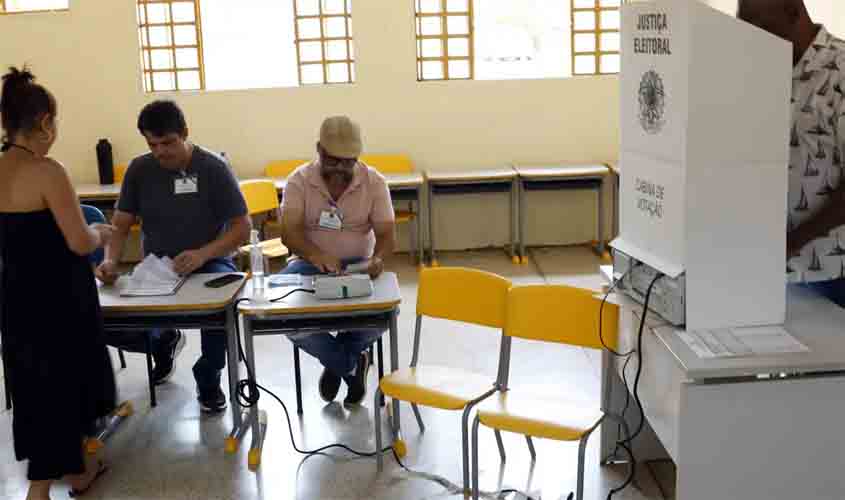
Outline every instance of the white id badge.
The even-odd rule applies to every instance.
[[[342,222],[338,215],[337,215],[336,211],[324,210],[320,214],[319,226],[324,229],[333,230],[342,230]]]
[[[179,177],[174,180],[174,193],[178,195],[179,194],[198,193],[198,181],[197,176],[191,176]]]

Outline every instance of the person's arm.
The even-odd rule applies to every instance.
[[[308,261],[323,272],[340,272],[342,268],[340,260],[330,255],[326,254],[306,238],[304,210],[293,208],[290,204],[286,204],[283,213],[283,223],[282,238],[283,242],[292,253]]]
[[[830,194],[830,199],[828,203],[816,216],[802,224],[787,235],[787,258],[797,255],[806,244],[817,238],[827,236],[832,230],[845,224],[845,179],[842,179],[836,190]],[[838,127],[839,135],[835,140],[841,154],[845,155],[845,99],[837,112],[839,123]]]
[[[338,272],[342,271],[340,259],[325,253],[308,239],[306,233],[304,184],[305,184],[304,174],[298,171],[291,175],[285,188],[282,205],[282,241],[292,253],[304,259],[312,264],[322,272]]]
[[[68,247],[77,255],[84,256],[89,254],[107,242],[111,233],[111,226],[105,225],[90,225],[86,224],[79,201],[76,195],[69,177],[63,166],[54,160],[45,159],[41,168],[41,175],[43,175],[43,197],[67,243]]]
[[[792,257],[798,255],[803,247],[808,243],[817,238],[828,236],[830,231],[845,224],[845,181],[831,194],[830,202],[815,216],[787,234],[787,257]]]
[[[227,225],[227,229],[214,240],[201,248],[182,252],[174,260],[174,271],[181,275],[189,274],[197,270],[210,260],[229,255],[236,250],[249,239],[252,224],[248,214],[230,219]]]
[[[211,210],[217,220],[226,221],[226,228],[217,238],[201,247],[184,251],[174,258],[174,271],[182,275],[190,274],[203,266],[209,260],[229,255],[249,239],[252,224],[242,192],[238,183],[228,165],[221,161],[213,163],[208,166],[208,187],[213,192]]]
[[[104,262],[109,261],[113,263],[119,262],[121,258],[125,242],[128,237],[132,226],[137,223],[137,217],[130,213],[116,209],[112,217],[112,224],[115,228],[114,233],[108,245],[105,246]]]
[[[383,177],[379,177],[375,187],[376,193],[370,218],[376,240],[374,248],[373,256],[370,260],[368,272],[372,278],[378,277],[384,270],[383,259],[392,254],[396,246],[395,233],[395,218],[392,200],[387,184]]]
[[[112,218],[112,224],[115,228],[115,232],[109,244],[105,246],[104,258],[95,271],[95,275],[106,284],[113,284],[118,278],[117,269],[128,237],[132,226],[138,222],[138,214],[140,210],[140,185],[141,179],[138,165],[133,161],[128,167],[121,185],[121,189]]]
[[[395,248],[395,232],[394,228],[395,224],[392,220],[388,222],[378,223],[373,225],[376,241],[373,255],[369,263],[368,272],[372,278],[378,277],[384,270],[384,258],[392,254]]]

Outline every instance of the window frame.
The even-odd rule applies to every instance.
[[[68,0],[68,6],[61,8],[37,9],[32,9],[12,11],[6,11],[6,0],[0,0],[0,15],[32,14],[33,13],[51,13],[66,12],[70,11],[70,0]]]
[[[570,6],[571,38],[571,62],[572,68],[571,73],[572,77],[610,75],[618,74],[620,72],[603,72],[601,65],[602,56],[611,55],[618,55],[621,59],[621,25],[616,29],[602,29],[601,24],[601,13],[615,11],[619,13],[621,22],[621,8],[625,1],[620,0],[618,6],[601,6],[601,0],[593,0],[593,7],[575,7],[575,0],[571,0]],[[592,12],[596,15],[594,29],[579,30],[575,29],[575,17],[577,12]],[[576,51],[575,46],[576,35],[594,35],[595,51]],[[619,50],[611,51],[605,51],[601,45],[602,34],[617,33],[620,37],[620,45]],[[576,59],[580,56],[593,56],[595,60],[595,68],[593,72],[576,72]]]
[[[140,55],[142,83],[145,93],[202,91],[206,89],[200,0],[136,0],[136,9]],[[180,3],[192,3],[194,7],[194,22],[173,22],[173,2]],[[196,45],[177,45],[175,39],[175,26],[194,26],[196,37]],[[196,49],[198,67],[181,67],[177,65],[176,53],[177,49]],[[173,64],[170,69],[152,69],[152,50],[169,50]],[[147,6],[151,4],[159,4],[166,5],[169,13],[169,21],[161,23],[149,23],[149,12]],[[150,27],[168,27],[170,32],[170,45],[154,46],[150,42]],[[179,87],[179,71],[197,71],[199,75],[199,88],[185,89]],[[156,89],[154,77],[156,73],[172,73],[174,88],[160,90]],[[141,8],[144,14],[143,23],[141,21]],[[144,34],[146,34],[147,45],[144,44]]]
[[[352,84],[356,81],[355,75],[354,38],[350,28],[352,20],[352,0],[342,0],[344,6],[343,13],[337,14],[324,13],[323,0],[317,0],[318,8],[318,14],[300,15],[299,0],[293,0],[293,12],[294,42],[296,46],[297,74],[300,87],[319,85]],[[320,36],[316,38],[306,38],[300,37],[299,20],[316,19],[320,26]],[[336,37],[327,37],[325,30],[326,20],[335,18],[344,19],[344,36]],[[346,59],[327,59],[327,43],[341,41],[346,42]],[[320,43],[320,60],[302,61],[301,48],[302,43]],[[303,67],[321,65],[322,73],[322,82],[303,83]],[[329,81],[329,66],[333,64],[346,64],[346,81]]]
[[[439,0],[440,8],[438,12],[422,12],[421,0],[412,0],[414,5],[414,11],[417,75],[417,82],[432,81],[446,81],[475,80],[475,54],[474,15],[473,0],[467,0],[467,11],[448,11],[448,0]],[[467,18],[468,26],[468,34],[448,34],[448,20],[449,16],[461,16]],[[443,73],[443,78],[425,78],[423,74],[423,63],[428,61],[438,61],[442,63]],[[468,51],[467,56],[449,56],[449,39],[466,39],[468,43]],[[440,35],[422,35],[422,18],[440,18],[441,30]],[[468,61],[469,71],[467,77],[451,77],[449,73],[449,61]],[[423,40],[439,40],[441,47],[441,57],[423,56]]]

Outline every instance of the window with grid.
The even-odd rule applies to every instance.
[[[69,0],[0,0],[0,13],[14,13],[58,10],[69,10]]]
[[[572,20],[572,61],[573,75],[584,75],[611,74],[620,72],[620,51],[621,37],[620,32],[621,10],[621,0],[572,0],[571,16]]]
[[[415,0],[417,55],[417,71],[418,81],[434,80],[474,79],[473,46],[473,5],[471,0]]]
[[[355,81],[354,47],[352,36],[351,14],[352,0],[294,0],[294,23],[298,78],[300,85],[335,83],[351,83]]]
[[[144,88],[148,92],[183,90],[201,90],[205,88],[199,0],[137,0],[138,21]]]
[[[459,79],[490,80],[552,78],[566,78],[574,75],[618,73],[620,64],[620,7],[623,0],[532,0],[510,1],[475,0],[413,0],[415,9],[418,81]]]

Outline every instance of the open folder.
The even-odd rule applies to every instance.
[[[173,269],[173,262],[169,257],[159,258],[151,254],[135,267],[132,273],[126,281],[120,292],[120,296],[161,296],[174,295],[185,281],[188,276],[179,276]]]

